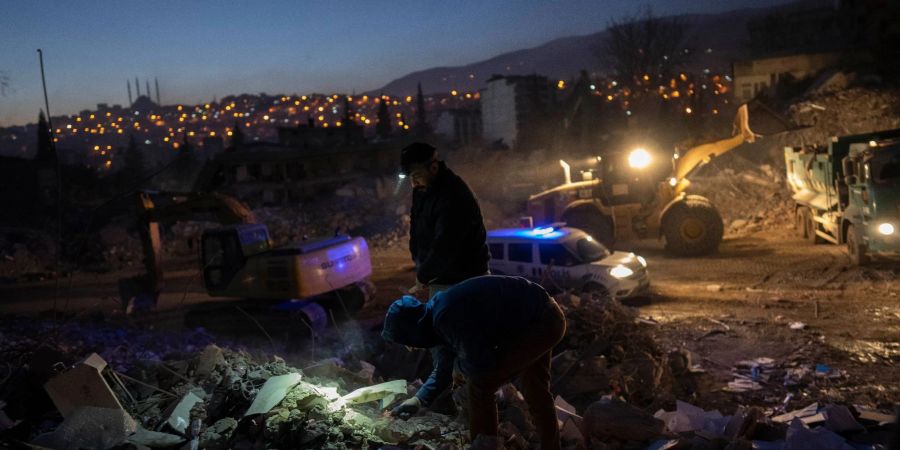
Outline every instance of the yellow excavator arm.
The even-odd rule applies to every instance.
[[[749,127],[748,109],[746,104],[739,107],[736,114],[733,129],[734,135],[730,138],[693,147],[675,160],[674,178],[671,182],[675,189],[675,195],[679,194],[688,186],[687,177],[697,168],[709,162],[713,158],[724,154],[746,142],[755,142],[756,136]]]
[[[233,197],[213,192],[160,192],[142,191],[137,193],[136,200],[138,224],[138,229],[142,244],[145,273],[140,275],[119,281],[120,296],[123,303],[123,307],[127,307],[129,301],[137,295],[152,295],[154,304],[163,283],[163,271],[161,265],[161,244],[159,224],[193,220],[209,220],[224,224],[256,223],[256,219],[249,207]]]

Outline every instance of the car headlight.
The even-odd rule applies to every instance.
[[[646,168],[652,162],[652,157],[650,153],[646,150],[642,148],[637,148],[631,152],[628,156],[628,163],[631,168],[640,169]]]
[[[638,255],[637,257],[636,255],[637,260],[640,262],[643,267],[647,267],[647,263],[644,257]]]
[[[618,279],[625,278],[631,276],[634,272],[629,268],[623,265],[618,265],[612,268],[611,268],[609,274]]]
[[[882,223],[878,225],[877,229],[880,234],[885,235],[890,235],[894,234],[895,230],[895,228],[893,224],[889,223]]]

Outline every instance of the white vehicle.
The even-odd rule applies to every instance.
[[[557,287],[590,291],[619,298],[631,297],[643,294],[649,286],[647,264],[644,258],[628,252],[611,252],[604,246],[582,230],[565,227],[541,227],[537,228],[516,228],[492,230],[487,233],[487,241],[491,254],[490,269],[493,274],[524,277],[543,284],[548,290]]]

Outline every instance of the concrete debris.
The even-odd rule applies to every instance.
[[[172,412],[166,422],[171,428],[183,434],[190,423],[191,419],[191,411],[197,403],[202,402],[202,398],[191,392],[186,393],[174,407]]]
[[[803,450],[807,449],[830,450],[853,450],[854,447],[850,446],[841,436],[825,428],[810,429],[799,419],[794,419],[789,426],[783,448],[783,450]]]
[[[803,330],[806,328],[806,324],[802,322],[791,322],[788,327],[792,330]]]
[[[717,410],[711,411],[707,411],[685,402],[676,401],[676,411],[666,412],[661,410],[654,414],[655,417],[663,421],[667,430],[671,432],[678,433],[700,430],[719,431],[723,430],[727,420],[723,421],[723,415]]]
[[[78,408],[88,406],[103,408],[122,409],[120,402],[101,373],[107,366],[106,361],[97,354],[93,353],[66,372],[55,377],[46,383],[44,387],[54,404],[63,416],[67,417]]]
[[[262,387],[254,399],[253,402],[244,414],[244,417],[257,414],[264,414],[268,412],[285,398],[289,390],[300,382],[301,376],[299,373],[290,373],[285,375],[270,377]]]
[[[586,439],[614,439],[626,441],[648,441],[660,437],[663,433],[665,424],[662,420],[658,419],[636,407],[620,401],[598,401],[589,406],[585,412],[582,427],[582,432]]]
[[[184,438],[180,436],[161,432],[147,430],[142,427],[138,427],[137,431],[126,439],[126,442],[131,444],[140,445],[152,448],[168,448],[185,442]]]
[[[391,403],[396,395],[406,395],[407,391],[407,384],[405,380],[395,380],[371,386],[360,388],[340,398],[342,402],[349,405],[363,403],[380,400],[384,400],[384,406]]]
[[[33,441],[34,445],[63,450],[72,450],[88,448],[105,449],[110,448],[122,443],[130,436],[137,431],[137,424],[128,413],[120,409],[89,406],[83,406],[73,409],[59,427],[51,433],[39,436]]]

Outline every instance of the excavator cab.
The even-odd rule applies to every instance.
[[[266,226],[261,224],[241,224],[203,231],[201,250],[203,269],[203,277],[207,290],[220,290],[225,288],[231,283],[235,276],[246,264],[247,258],[253,255],[268,251],[271,245],[271,241]]]

